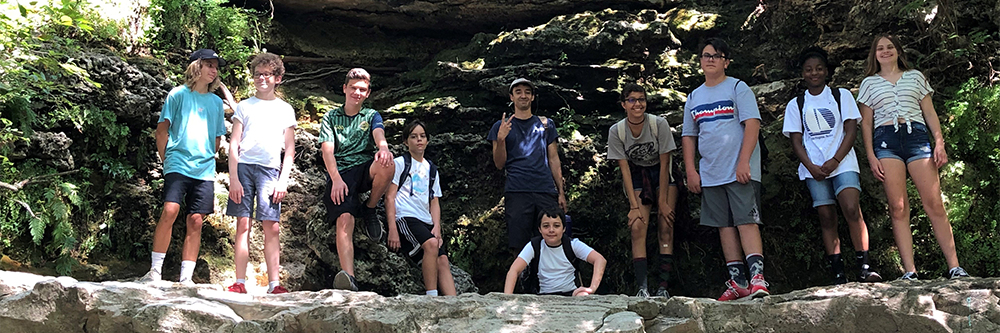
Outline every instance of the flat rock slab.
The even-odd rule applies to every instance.
[[[385,297],[369,292],[352,292],[329,290],[258,296],[230,293],[215,285],[184,286],[168,282],[145,284],[129,282],[82,282],[66,277],[55,278],[0,270],[0,326],[7,332],[405,332],[884,332],[1000,332],[1000,278],[859,284],[855,283],[832,287],[819,287],[747,301],[719,302],[711,299],[682,297],[646,299],[619,295],[600,295],[581,297],[487,294],[467,294],[456,297],[432,297],[416,295]]]

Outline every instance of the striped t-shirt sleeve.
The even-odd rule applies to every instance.
[[[868,107],[873,108],[871,101],[873,84],[872,86],[873,75],[864,79],[861,84],[859,90],[859,94],[857,100],[857,102],[864,104]]]
[[[915,77],[913,81],[916,88],[919,94],[918,100],[922,100],[922,98],[935,91],[931,87],[927,81],[926,77],[919,71],[914,70]]]

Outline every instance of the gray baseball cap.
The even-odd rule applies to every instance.
[[[528,85],[532,90],[533,93],[537,90],[535,85],[529,80],[525,78],[519,78],[515,80],[510,84],[508,93],[510,94],[512,93],[515,86],[525,84],[523,85]]]

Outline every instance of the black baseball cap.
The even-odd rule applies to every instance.
[[[188,60],[193,61],[201,59],[217,59],[219,63],[219,67],[225,66],[227,62],[223,59],[214,51],[210,49],[200,49],[191,53]]]
[[[537,90],[534,84],[529,80],[525,78],[519,78],[515,80],[510,84],[508,93],[510,94],[512,93],[515,86],[525,84],[523,85],[528,85],[531,89],[534,94]]]

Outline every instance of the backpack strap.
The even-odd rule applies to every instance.
[[[402,187],[405,181],[409,175],[409,171],[411,167],[412,160],[412,156],[407,152],[403,154],[404,167],[398,181],[398,187]]]
[[[804,135],[805,133],[805,118],[801,116],[802,115],[804,111],[805,91],[803,91],[801,95],[800,93],[796,98],[796,102],[798,107],[798,112],[800,113],[801,122],[800,120],[801,130],[800,132]]]
[[[658,127],[656,123],[658,116],[654,115],[651,114],[647,112],[646,115],[646,120],[648,124],[651,133],[655,142],[658,138]]]
[[[625,123],[627,120],[627,116],[626,118],[621,120],[615,124],[620,142],[624,145],[626,136],[627,125]]]
[[[535,236],[529,241],[534,251],[534,255],[529,265],[529,273],[527,281],[523,287],[529,293],[538,294],[540,291],[540,282],[538,274],[539,266],[540,252],[542,237],[540,236]]]
[[[548,122],[548,118],[543,116],[538,116],[543,126],[543,127],[547,127]]]
[[[840,88],[833,88],[832,87],[831,92],[837,104],[838,110],[838,114],[839,112],[842,116],[841,99],[841,93]]]
[[[582,286],[582,279],[580,275],[580,271],[578,265],[579,260],[576,257],[574,251],[572,247],[572,239],[564,233],[562,240],[562,245],[563,251],[568,261],[570,262],[574,269],[574,281],[576,286],[578,287]]]
[[[430,164],[429,172],[428,195],[429,195],[428,202],[429,204],[434,198],[434,189],[433,189],[437,174],[437,166],[432,162],[428,159],[424,159]]]

